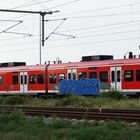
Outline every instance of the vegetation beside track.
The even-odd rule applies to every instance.
[[[64,107],[80,107],[97,108],[102,108],[119,109],[140,109],[140,99],[138,98],[133,98],[123,97],[120,93],[116,92],[113,92],[109,93],[104,93],[99,96],[94,97],[92,96],[84,97],[86,96],[70,96],[58,98],[42,99],[35,98],[31,97],[10,96],[5,97],[1,96],[0,97],[0,105],[15,105],[32,106],[41,106]]]
[[[2,110],[0,117],[0,140],[45,140],[43,139],[52,140],[108,140],[139,140],[140,136],[140,124],[130,124],[122,122],[114,122],[108,121],[104,122],[102,121],[98,122],[94,121],[92,122],[76,121],[74,120],[72,121],[56,119],[49,119],[41,117],[26,117],[20,110],[10,113],[10,114]],[[41,99],[29,97],[11,96],[4,97],[0,96],[0,105],[11,105],[32,106],[36,106],[69,107],[79,107],[100,108],[104,108],[127,109],[140,109],[140,99],[133,99],[125,98],[119,95],[114,95],[114,93],[110,94],[102,94],[101,96],[97,97],[72,96],[60,98],[52,99]]]
[[[0,140],[52,140],[139,140],[140,136],[140,126],[137,124],[129,124],[122,122],[102,122],[104,121],[98,122],[94,121],[92,122],[78,121],[72,120],[74,121],[57,119],[56,120],[38,117],[25,117],[23,113],[21,111],[17,111],[13,112],[10,114],[4,111],[2,111],[0,117]]]

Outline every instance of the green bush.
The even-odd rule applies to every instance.
[[[62,106],[75,105],[79,102],[79,97],[71,95],[72,96],[67,96],[63,98],[57,100],[55,103],[56,106]]]
[[[0,96],[0,104],[3,104],[3,102],[5,99],[5,97],[4,96]]]
[[[19,96],[7,96],[9,97],[5,97],[4,101],[3,99],[3,104],[10,105],[19,105],[24,103],[25,101],[25,99]]]
[[[104,97],[111,98],[119,100],[123,98],[123,94],[118,91],[114,90],[113,91],[103,92],[101,93],[101,97]]]

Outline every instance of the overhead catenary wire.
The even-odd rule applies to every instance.
[[[136,2],[138,3],[131,3],[127,4],[119,5],[108,7],[101,8],[89,10],[76,12],[70,13],[65,13],[65,15],[70,15],[74,14],[74,15],[78,13],[85,13],[90,11],[93,12],[91,11],[95,12],[93,11],[99,11],[108,10],[114,8],[112,9],[117,8],[129,6],[140,5],[140,2]],[[26,15],[15,17],[14,19],[22,18],[22,17],[30,15],[31,14],[24,14]],[[69,3],[62,4],[62,6],[66,4],[66,5],[72,3],[76,1],[71,1],[73,2],[67,2]],[[21,5],[21,9],[22,7],[23,6],[25,5]],[[60,16],[58,13],[57,17]],[[52,7],[49,9],[53,8],[55,7]],[[11,8],[12,9],[15,7]],[[44,10],[46,10],[45,8]],[[59,5],[58,6],[59,8]],[[61,6],[61,5],[60,4],[60,6]],[[47,9],[48,9],[48,8],[47,7]],[[61,14],[61,16],[62,16],[62,15]]]
[[[71,29],[58,31],[61,32],[70,32],[74,31],[83,30],[95,28],[103,28],[108,27],[121,25],[125,24],[138,23],[140,22],[140,20],[129,20],[131,21],[122,22],[114,23],[101,25],[91,26],[79,28]]]
[[[114,35],[121,34],[131,33],[140,32],[140,29],[136,30],[132,30],[122,31],[114,32],[104,33],[92,34],[80,36],[77,35],[76,37],[74,36],[70,36],[72,37],[67,39],[71,39],[75,38],[79,39],[84,38],[88,38],[102,36]],[[66,41],[66,39],[51,39],[53,40],[49,40],[49,42],[54,41],[59,41],[57,42],[62,41]],[[58,34],[59,36],[59,33],[55,33]]]
[[[140,36],[136,37],[129,38],[117,39],[112,40],[100,41],[88,42],[84,42],[76,44],[66,44],[59,46],[52,46],[46,47],[49,49],[58,48],[69,47],[77,46],[81,45],[79,46],[84,46],[88,44],[98,44],[102,43],[100,44],[104,43],[117,42],[121,41],[134,40],[140,39]],[[17,52],[27,51],[31,50],[29,51],[34,50],[38,50],[38,48],[33,47],[35,48],[23,49],[19,49],[13,50],[3,51],[0,53],[8,53]],[[38,42],[31,42],[33,43],[29,43],[31,44],[35,44]],[[44,47],[43,49],[45,49]]]
[[[51,7],[48,8],[51,9],[52,9],[64,6],[74,3],[78,1],[81,1],[79,0],[75,0],[61,4]],[[49,9],[47,8],[48,9],[43,9],[45,10]]]
[[[93,41],[89,42],[82,42],[74,44],[66,44],[62,45],[58,46],[60,45],[54,46],[50,46],[47,48],[58,48],[72,46],[70,47],[74,46],[78,46],[76,45],[80,46],[78,45],[83,46],[90,44],[98,44],[102,43],[100,44],[104,43],[108,43],[122,41],[133,40],[140,39],[140,36],[137,37],[132,37],[128,38],[116,39],[109,40],[99,41],[95,41],[91,42]]]
[[[140,11],[135,11],[131,12],[133,11],[127,11],[129,12],[118,13],[104,14],[97,15],[99,14],[94,15],[90,15],[80,16],[66,17],[68,19],[84,19],[87,18],[85,19],[90,18],[98,18],[109,17],[120,16],[124,16],[135,15],[139,15],[140,13]]]
[[[71,39],[75,38],[79,39],[84,38],[89,38],[93,37],[102,36],[114,35],[119,34],[132,33],[139,32],[140,30],[139,29],[137,30],[130,30],[122,31],[114,32],[104,33],[92,34],[80,36],[74,37],[76,36],[70,35],[56,33],[52,33],[58,35],[63,35],[69,37],[68,39]],[[40,35],[35,35],[29,34],[19,33],[13,32],[13,34],[17,34],[26,35],[22,37],[28,36],[31,37],[37,37]],[[47,42],[54,42],[54,41],[58,42],[62,41],[66,41],[67,39],[52,39]],[[23,38],[19,37],[17,38],[13,38],[5,39],[1,39],[0,41],[5,41],[10,40],[21,39]],[[7,31],[6,33],[8,33]]]
[[[83,37],[87,37],[98,36],[102,36],[114,34],[119,34],[123,33],[136,32],[140,31],[139,29],[137,30],[129,30],[121,31],[113,32],[105,33],[101,33],[89,35],[87,35],[88,32],[85,33],[87,34],[83,36]],[[133,23],[137,22],[135,23],[140,22],[138,19],[137,21],[123,22],[120,24],[124,24],[123,28],[125,26],[126,27],[125,23],[126,24],[134,22]],[[5,41],[9,40],[20,39],[19,37],[17,38],[1,39],[0,41]],[[49,43],[51,41],[62,41],[67,39],[52,39],[50,41],[49,39]],[[32,35],[26,34],[33,37],[37,37],[40,35],[34,34],[30,34]],[[105,26],[109,26],[110,28],[110,26],[119,25],[120,23],[119,24],[117,23],[115,24],[109,24]],[[81,38],[82,36],[76,36],[78,37],[76,38]],[[104,25],[100,25],[102,26],[98,26],[100,27],[104,27]],[[77,29],[73,30],[71,31],[77,31]],[[61,34],[59,32],[56,34]],[[95,28],[98,28],[96,25]],[[98,29],[97,31],[99,31]],[[71,39],[70,37],[69,39]],[[84,28],[83,29],[84,31]],[[92,32],[93,34],[93,31]]]
[[[49,2],[54,0],[44,0],[46,1],[37,2],[33,3],[33,2],[21,5],[14,7],[10,8],[11,10],[14,9],[22,8],[30,6],[37,5],[39,4]]]
[[[34,36],[31,34],[24,33],[18,32],[16,32],[4,31],[4,33],[14,34],[21,35],[29,37]]]
[[[61,15],[65,15],[63,16],[67,15],[71,15],[75,14],[73,15],[78,14],[92,12],[101,11],[114,9],[118,8],[131,7],[135,5],[140,5],[140,2],[135,2],[137,3],[131,3],[119,5],[106,7],[94,9],[88,10],[79,11],[70,13],[60,14],[57,16]]]

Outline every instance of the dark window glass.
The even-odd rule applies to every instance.
[[[12,77],[12,84],[14,85],[18,84],[18,75],[16,75]]]
[[[50,74],[49,76],[50,84],[55,84],[56,82],[56,74]]]
[[[136,81],[140,81],[140,70],[136,70]]]
[[[30,84],[35,84],[36,82],[36,76],[34,75],[30,75]]]
[[[58,77],[58,81],[64,80],[65,78],[65,74],[59,74]]]
[[[76,72],[73,72],[73,76],[72,80],[76,80]]]
[[[23,75],[21,75],[21,81],[20,81],[23,86]]]
[[[25,79],[24,84],[27,84],[27,75],[24,75],[24,81]]]
[[[79,74],[79,80],[85,80],[87,77],[87,73],[86,72],[82,72],[80,73]]]
[[[111,71],[111,82],[115,82],[115,71]]]
[[[104,72],[100,72],[100,81],[103,82],[108,82],[108,72],[106,71]]]
[[[68,73],[68,80],[71,80],[71,73]]]
[[[76,80],[76,72],[70,72],[72,73],[68,73],[68,79],[71,80]]]
[[[40,75],[37,75],[38,84],[44,84],[44,76],[42,74],[38,74]]]
[[[120,71],[117,71],[117,82],[120,82]]]
[[[97,72],[90,72],[89,75],[89,79],[97,78]]]
[[[126,82],[133,81],[133,70],[128,70],[124,71],[124,81]]]
[[[0,76],[0,85],[3,85],[4,81],[4,80],[3,76]]]

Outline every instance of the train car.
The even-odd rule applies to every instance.
[[[80,62],[75,62],[63,63],[43,65],[21,66],[2,66],[2,68],[0,64],[0,94],[5,95],[16,95],[14,94],[24,95],[57,94],[59,94],[59,81],[63,80],[64,79],[71,80],[75,80],[94,79],[92,78],[100,79],[101,87],[101,91],[116,90],[128,95],[131,94],[140,94],[140,58],[117,59],[115,61],[112,57],[102,56],[95,57],[91,57],[95,59],[85,59],[85,56],[84,59]]]
[[[123,94],[128,94],[126,95],[135,94],[139,95],[140,93],[140,58],[117,59],[115,60],[109,58],[109,60],[100,60],[86,61],[76,62],[61,64],[54,64],[49,66],[48,69],[48,92],[53,92],[58,89],[57,85],[59,84],[59,80],[65,79],[72,80],[91,79],[95,78],[100,79],[101,85],[101,91],[115,90],[119,91]]]
[[[39,94],[46,93],[47,88],[46,87],[47,83],[46,82],[46,65],[36,65],[32,66],[20,66],[0,67],[0,94],[5,95],[13,95],[17,94],[24,95],[35,95]]]

